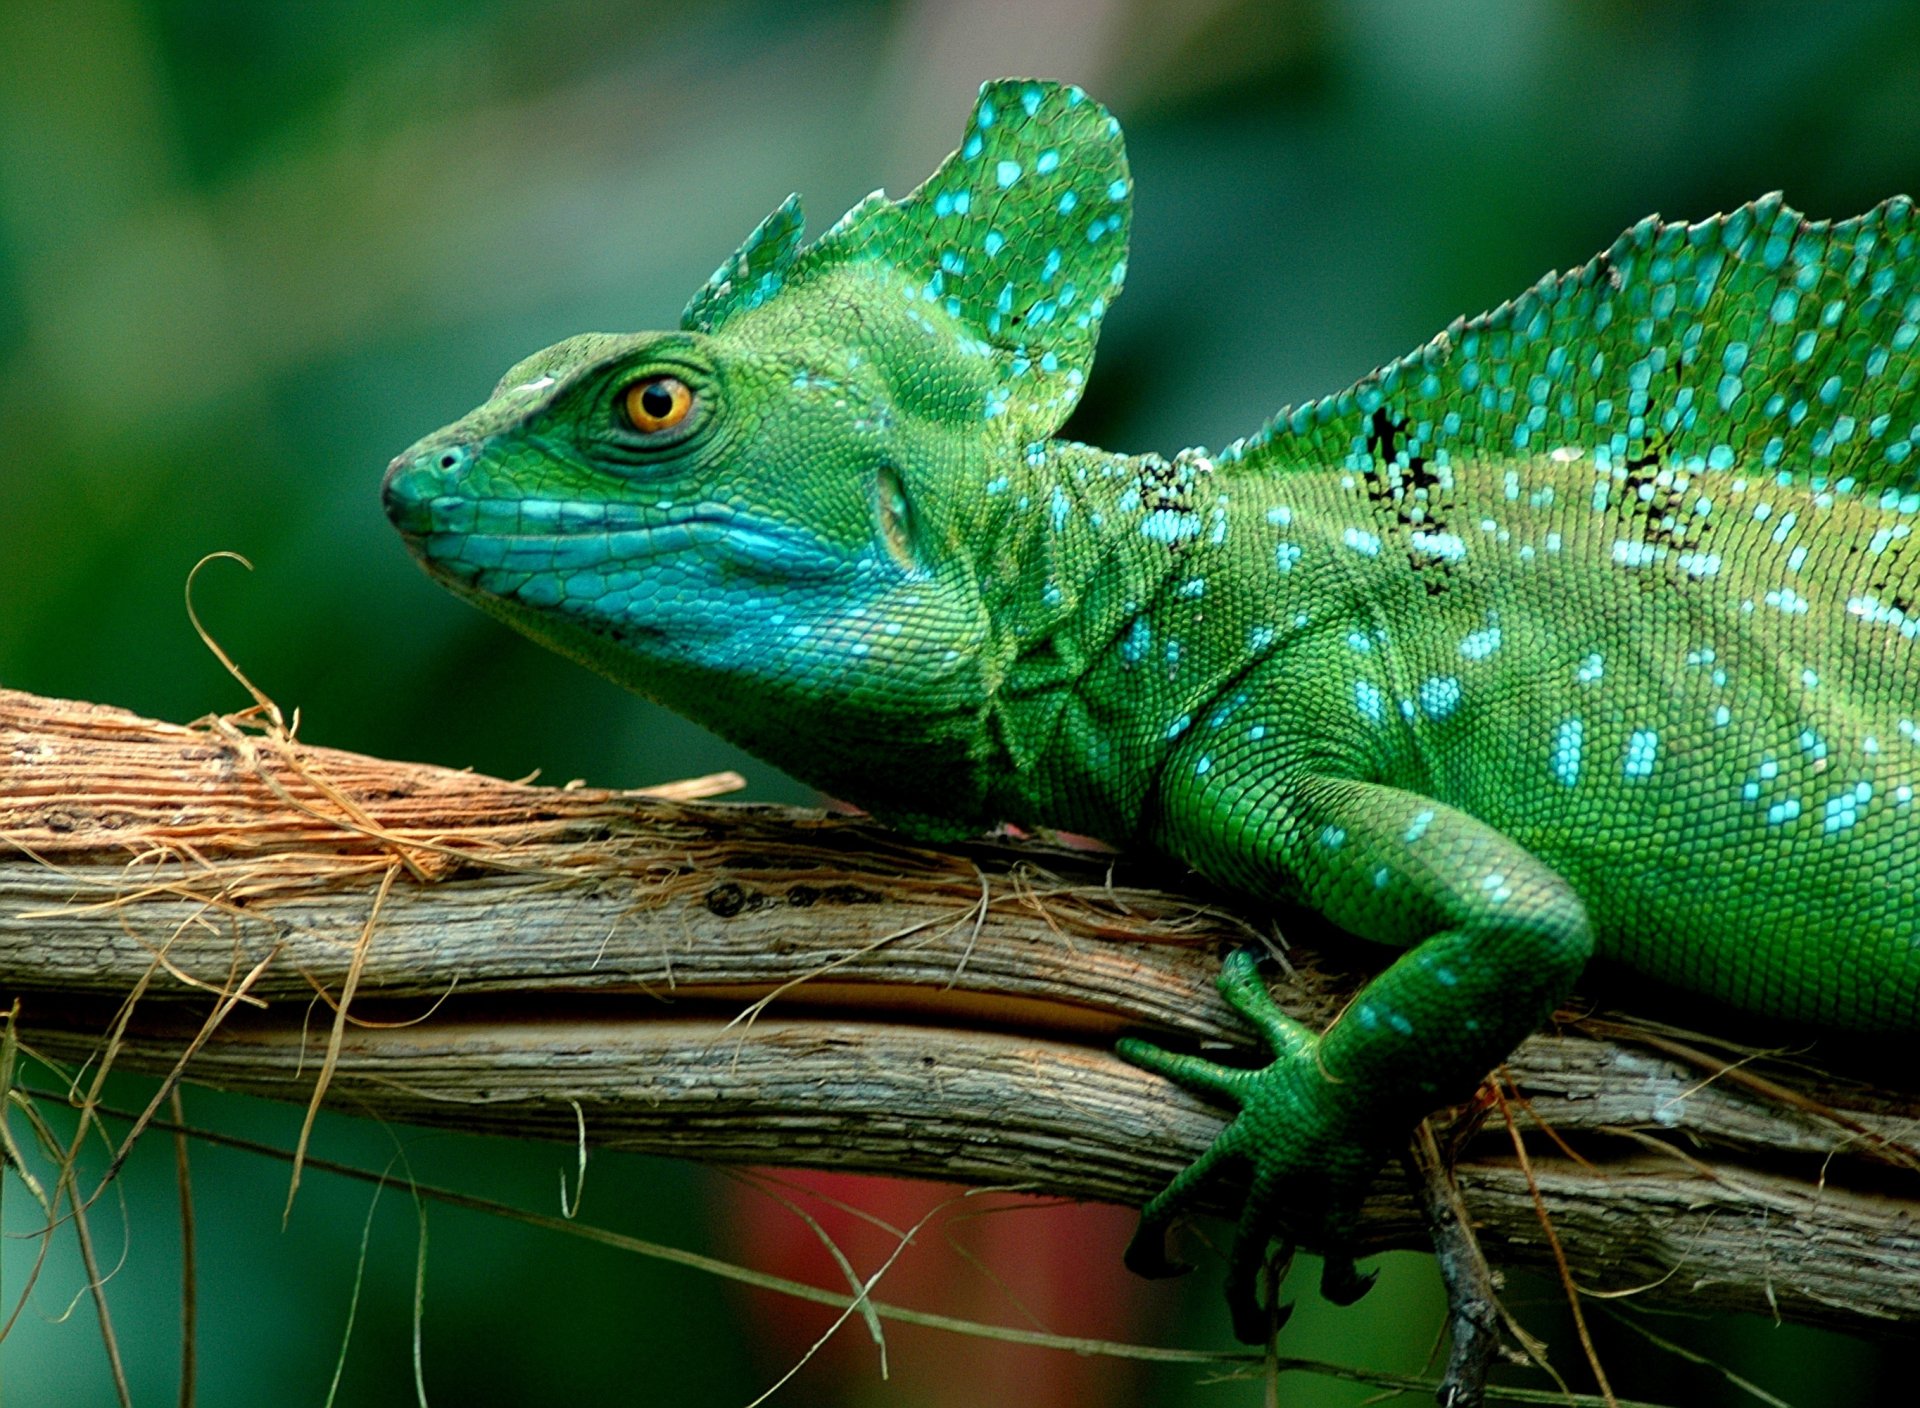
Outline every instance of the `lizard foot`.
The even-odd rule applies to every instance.
[[[1367,1184],[1385,1157],[1376,1129],[1367,1129],[1366,1102],[1328,1079],[1318,1062],[1318,1036],[1279,1010],[1259,977],[1252,953],[1229,954],[1218,982],[1222,995],[1263,1036],[1275,1059],[1259,1071],[1225,1066],[1127,1037],[1117,1047],[1122,1058],[1199,1092],[1224,1097],[1240,1110],[1201,1158],[1175,1176],[1142,1210],[1140,1224],[1124,1258],[1129,1269],[1146,1276],[1171,1276],[1189,1268],[1166,1255],[1165,1230],[1212,1177],[1235,1165],[1248,1171],[1250,1182],[1228,1257],[1227,1296],[1237,1338],[1263,1344],[1284,1319],[1286,1310],[1259,1293],[1270,1247],[1284,1224],[1325,1253],[1321,1293],[1335,1304],[1351,1304],[1367,1291],[1374,1277],[1360,1274],[1347,1251]]]

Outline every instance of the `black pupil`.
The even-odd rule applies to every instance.
[[[672,413],[676,398],[663,382],[655,382],[644,387],[641,393],[640,402],[643,411],[648,417],[662,421]]]

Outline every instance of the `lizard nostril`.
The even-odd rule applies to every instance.
[[[455,453],[451,451],[445,453],[440,457],[439,464],[442,469],[452,469],[459,463],[460,457]]]

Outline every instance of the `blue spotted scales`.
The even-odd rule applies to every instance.
[[[1913,206],[1902,198],[1840,223],[1811,222],[1773,197],[1694,225],[1645,220],[1588,263],[1218,452],[1120,455],[1055,437],[1082,392],[1102,318],[1125,278],[1132,192],[1118,123],[1076,88],[1013,79],[985,86],[959,150],[904,200],[872,195],[808,245],[797,198],[780,205],[693,299],[676,331],[574,337],[514,367],[486,404],[396,459],[384,484],[388,514],[433,576],[510,624],[920,836],[965,836],[1000,820],[1070,829],[1170,857],[1257,900],[1301,900],[1347,930],[1407,950],[1323,1033],[1281,1016],[1245,955],[1228,958],[1222,988],[1273,1048],[1271,1064],[1249,1072],[1127,1041],[1126,1057],[1240,1106],[1214,1148],[1146,1208],[1128,1263],[1166,1272],[1161,1232],[1206,1176],[1233,1165],[1249,1187],[1228,1275],[1237,1332],[1265,1335],[1257,1272],[1278,1224],[1330,1249],[1326,1290],[1345,1299],[1365,1288],[1342,1249],[1367,1180],[1423,1111],[1462,1097],[1552,1010],[1594,955],[1763,1016],[1867,1034],[1920,1032],[1920,479],[1920,255]]]

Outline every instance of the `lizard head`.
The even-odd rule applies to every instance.
[[[797,197],[778,206],[691,300],[675,332],[575,336],[516,365],[483,406],[398,456],[384,481],[386,511],[430,574],[529,635],[715,728],[783,766],[872,805],[873,787],[821,752],[819,726],[872,743],[880,729],[972,769],[987,749],[984,712],[1002,667],[980,586],[1004,546],[1007,474],[1043,446],[1079,398],[1103,314],[1123,281],[1131,191],[1117,122],[1076,88],[1012,79],[984,86],[962,146],[915,192],[896,202],[874,193],[808,246]]]

